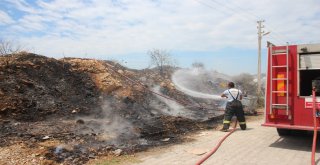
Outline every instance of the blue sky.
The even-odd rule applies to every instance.
[[[266,50],[266,41],[270,41],[278,45],[288,43],[293,44],[320,43],[320,0],[309,0],[305,1],[299,0],[262,0],[258,1],[246,0],[185,0],[181,1],[165,0],[36,0],[0,0],[0,37],[3,39],[16,41],[23,45],[31,52],[56,58],[69,57],[81,57],[111,60],[116,60],[131,68],[141,69],[150,66],[150,61],[147,52],[153,49],[161,49],[169,52],[181,67],[190,67],[193,62],[201,62],[205,64],[206,68],[233,75],[245,72],[253,74],[257,73],[257,20],[264,19],[264,32],[271,31],[269,35],[264,36],[262,42],[262,71],[265,72]]]

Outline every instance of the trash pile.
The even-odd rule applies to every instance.
[[[177,90],[170,79],[172,68],[160,76],[156,69],[134,70],[126,68],[114,62],[90,59],[70,58],[56,59],[24,52],[0,57],[0,164],[61,164],[84,164],[91,159],[95,159],[103,155],[119,155],[143,150],[150,147],[181,141],[181,135],[191,131],[207,128],[214,127],[216,121],[221,119],[221,112],[217,111],[217,102],[213,100],[208,100],[193,98]],[[159,92],[163,97],[154,93]]]

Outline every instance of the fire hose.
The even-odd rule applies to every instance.
[[[196,163],[196,165],[200,165],[204,162],[217,151],[226,138],[230,135],[236,131],[237,124],[237,120],[236,119],[233,129],[229,132],[227,132],[229,133],[225,135],[218,143],[209,153]]]
[[[316,90],[314,86],[312,91],[313,101],[313,117],[314,127],[313,140],[312,149],[311,164],[314,165],[315,165],[315,153],[316,149],[317,135],[317,130],[318,128],[317,123],[316,108]]]

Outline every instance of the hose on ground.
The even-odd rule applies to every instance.
[[[236,119],[233,129],[229,132],[220,140],[219,141],[217,145],[206,155],[200,160],[196,163],[196,165],[200,165],[204,162],[217,151],[226,138],[232,134],[232,133],[236,131],[237,124],[237,120]]]

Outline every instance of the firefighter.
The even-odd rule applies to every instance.
[[[241,90],[235,88],[235,86],[233,82],[229,82],[228,85],[228,89],[224,91],[221,95],[221,97],[223,97],[227,98],[227,102],[226,107],[225,114],[223,122],[223,129],[222,127],[221,131],[227,132],[229,128],[231,120],[234,115],[236,116],[240,126],[242,130],[245,130],[246,128],[245,116],[244,115],[243,107],[240,100],[242,100],[242,94]]]

